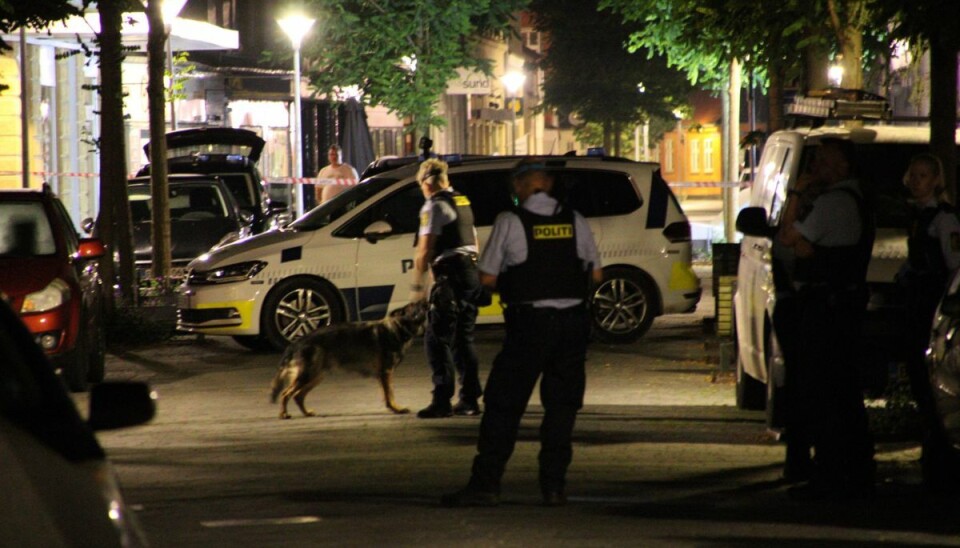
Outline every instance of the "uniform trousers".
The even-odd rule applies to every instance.
[[[458,375],[461,387],[460,398],[476,401],[482,393],[478,370],[478,360],[475,349],[474,332],[478,309],[475,303],[481,291],[478,272],[472,257],[460,256],[433,267],[435,282],[430,292],[428,319],[424,340],[427,358],[432,371],[432,380],[434,385],[433,400],[448,403],[455,392]]]
[[[537,381],[541,376],[540,397],[544,412],[540,427],[539,480],[543,492],[563,490],[566,472],[572,458],[572,434],[578,410],[582,407],[585,388],[585,364],[589,325],[589,317],[583,304],[566,309],[538,308],[522,305],[508,307],[505,311],[505,336],[502,349],[494,361],[484,395],[485,410],[481,422],[477,453],[472,468],[471,486],[481,490],[499,492],[500,480],[516,443],[519,424]]]
[[[798,295],[800,322],[798,333],[798,351],[799,365],[793,378],[799,383],[798,394],[805,430],[810,433],[815,451],[814,480],[838,487],[849,485],[856,487],[872,484],[875,471],[873,440],[869,430],[860,377],[858,348],[865,305],[864,291],[819,286],[803,288]]]

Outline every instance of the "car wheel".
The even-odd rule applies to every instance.
[[[612,268],[604,272],[604,279],[594,290],[592,298],[593,331],[596,338],[604,342],[617,343],[628,343],[638,340],[650,327],[656,314],[656,294],[650,282],[641,274],[633,270],[622,268]]]
[[[772,350],[774,348],[773,335],[771,331],[767,336],[765,356],[766,359],[767,381],[765,388],[765,404],[767,420],[767,425],[772,429],[783,429],[785,421],[785,409],[784,386],[778,386],[777,380],[777,374],[775,370],[776,365],[775,361],[776,357]]]
[[[738,408],[748,410],[763,410],[766,406],[766,385],[745,373],[742,360],[742,354],[738,352],[736,363],[736,404]]]
[[[279,283],[268,295],[264,304],[261,321],[262,335],[267,343],[275,350],[283,350],[293,341],[319,328],[343,321],[344,314],[338,297],[329,285],[313,278],[292,278]]]
[[[245,348],[250,350],[259,352],[273,350],[273,348],[262,336],[232,336],[233,340]]]

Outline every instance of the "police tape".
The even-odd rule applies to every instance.
[[[272,184],[303,184],[326,185],[353,186],[359,182],[356,179],[348,178],[337,178],[279,177],[277,178],[268,178],[263,181]],[[39,176],[47,178],[54,177],[95,178],[101,177],[99,173],[87,172],[59,172],[37,171],[31,171],[27,174],[34,176]],[[9,171],[0,171],[0,176],[18,176],[23,175],[24,171],[7,170]],[[126,178],[130,179],[135,178],[137,174],[128,174]]]
[[[668,186],[672,188],[745,188],[751,185],[750,183],[730,182],[668,182]]]

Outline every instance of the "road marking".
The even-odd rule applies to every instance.
[[[209,528],[237,527],[248,526],[277,525],[297,525],[321,522],[321,518],[317,516],[292,516],[294,517],[253,519],[240,519],[209,521],[201,521],[201,526]]]

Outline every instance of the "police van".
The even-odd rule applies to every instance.
[[[783,362],[772,321],[777,295],[771,262],[775,235],[788,191],[807,168],[815,148],[823,138],[847,139],[855,144],[857,163],[854,170],[875,215],[876,235],[867,274],[870,296],[862,340],[850,342],[858,346],[864,387],[875,392],[882,390],[892,364],[900,359],[897,332],[903,303],[894,283],[894,277],[907,258],[907,234],[910,218],[909,193],[902,182],[909,162],[915,154],[929,151],[929,127],[889,125],[883,121],[889,117],[888,105],[879,97],[828,97],[798,99],[791,109],[795,117],[811,123],[806,126],[775,132],[766,140],[747,207],[740,211],[736,226],[744,235],[741,245],[734,305],[737,353],[736,374],[736,399],[738,407],[748,409],[767,409],[769,418],[776,423],[784,380]]]
[[[383,318],[387,312],[407,303],[415,250],[414,239],[424,198],[416,180],[417,162],[374,174],[285,227],[218,248],[190,263],[186,283],[180,288],[178,329],[210,335],[229,335],[246,347],[279,349],[316,328],[338,322]],[[605,275],[603,283],[591,289],[595,336],[610,343],[638,340],[660,314],[693,312],[701,296],[701,286],[691,267],[690,223],[659,171],[658,165],[605,157],[556,157],[545,157],[546,168],[554,172],[558,197],[585,216],[597,241]],[[451,186],[468,197],[473,210],[481,248],[497,215],[514,206],[510,174],[520,157],[448,158]],[[502,310],[495,295],[493,304],[480,310],[479,323],[502,322]]]

